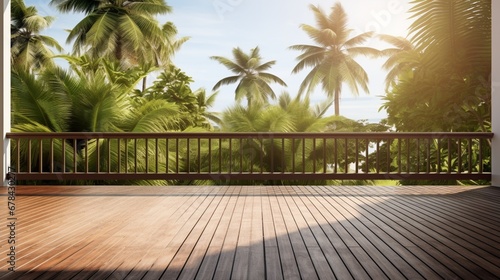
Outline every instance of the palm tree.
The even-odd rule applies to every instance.
[[[69,33],[67,41],[70,42],[74,40],[74,53],[78,55],[84,52],[90,52],[93,57],[108,57],[129,65],[136,65],[140,61],[150,61],[151,46],[157,47],[163,45],[169,45],[168,38],[165,38],[165,32],[154,17],[171,12],[171,7],[163,0],[115,0],[93,1],[67,0],[51,0],[51,4],[56,6],[62,12],[76,11],[87,14]]]
[[[447,67],[448,76],[450,70],[459,75],[473,71],[481,73],[485,78],[491,73],[491,0],[472,0],[456,1],[452,0],[434,1],[417,0],[412,2],[413,7],[409,10],[415,20],[409,28],[411,40],[417,50],[424,52],[423,62],[429,69],[442,69]]]
[[[54,48],[60,52],[64,49],[51,37],[39,34],[51,24],[54,18],[49,16],[43,16],[39,15],[37,9],[33,6],[26,7],[23,0],[13,0],[11,6],[11,62],[14,67],[33,70],[38,70],[44,67],[54,65],[51,59],[54,55],[50,48]]]
[[[359,94],[359,86],[368,93],[368,78],[367,74],[364,70],[353,58],[358,55],[377,56],[381,54],[378,50],[368,47],[361,46],[368,38],[372,36],[373,32],[366,32],[353,37],[349,37],[352,30],[347,28],[347,16],[343,8],[340,3],[336,3],[332,8],[331,12],[328,16],[321,8],[311,5],[310,7],[314,14],[316,19],[317,27],[302,23],[301,27],[317,45],[294,45],[289,48],[303,52],[297,58],[299,61],[292,71],[293,73],[297,73],[307,67],[312,67],[312,69],[305,78],[300,87],[299,92],[299,96],[305,92],[308,94],[319,84],[321,84],[328,97],[333,97],[335,106],[335,115],[340,115],[339,106],[342,89],[342,85],[346,83],[355,95]]]
[[[266,103],[269,97],[275,99],[276,95],[269,84],[272,83],[277,83],[286,87],[286,83],[276,76],[265,71],[271,68],[276,62],[275,60],[262,63],[261,60],[260,51],[259,47],[251,49],[249,54],[244,53],[239,47],[233,49],[234,62],[228,58],[217,56],[212,56],[211,59],[215,60],[227,67],[235,75],[224,78],[217,82],[213,89],[215,92],[220,86],[239,82],[235,90],[235,100],[240,101],[243,97],[247,97],[248,107],[250,107],[253,102],[260,104]]]
[[[407,38],[393,36],[385,34],[382,34],[378,36],[381,40],[395,46],[392,48],[385,49],[381,51],[381,56],[388,56],[388,58],[383,65],[383,69],[388,71],[385,81],[386,89],[387,90],[399,80],[403,76],[407,76],[415,70],[420,65],[421,57],[421,52],[417,51],[411,42]]]

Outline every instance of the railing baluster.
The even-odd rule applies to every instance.
[[[313,159],[312,157],[313,163],[313,173],[316,173],[316,138],[313,138],[312,141],[313,145],[312,150]]]
[[[461,145],[462,143],[462,139],[460,138],[459,137],[457,141],[458,143],[457,148],[458,160],[458,164],[457,173],[460,174],[462,173],[462,149]]]
[[[77,143],[76,139],[73,139],[73,163],[74,169],[73,173],[77,173]]]
[[[325,175],[327,168],[327,155],[326,151],[327,147],[326,142],[327,142],[326,138],[321,139],[323,140],[323,172]]]
[[[197,155],[198,163],[197,162],[198,166],[197,171],[198,174],[201,173],[201,139],[199,136],[197,139],[197,151],[198,151]]]
[[[211,173],[212,171],[212,138],[208,138],[208,172]]]
[[[355,172],[353,172],[357,174],[359,169],[359,140],[357,137],[355,140]]]
[[[472,143],[473,139],[471,138],[469,138],[468,141],[468,172],[469,174],[472,173]]]
[[[482,139],[479,138],[478,140],[479,142],[479,160],[479,174],[482,174],[483,172],[484,167],[483,164],[483,143]]]
[[[41,139],[39,139],[39,173],[43,173],[43,140]]]
[[[112,139],[107,139],[107,147],[108,155],[107,164],[108,162],[107,167],[107,173],[110,173],[111,171],[111,143]]]
[[[186,170],[189,175],[191,167],[190,164],[190,140],[192,140],[188,137],[187,139],[186,137],[186,166]]]
[[[398,174],[401,174],[401,169],[402,171],[401,164],[402,160],[401,159],[401,138],[399,138],[397,139],[398,145]]]
[[[233,154],[232,147],[232,138],[229,137],[228,140],[229,141],[228,145],[229,149],[228,147],[229,156],[228,169],[228,173],[231,174],[232,170],[232,166],[233,162],[232,164],[233,157],[232,152]]]
[[[88,174],[89,172],[89,166],[88,153],[88,149],[89,139],[87,138],[85,138],[85,173]]]
[[[376,146],[376,173],[379,174],[380,172],[380,158],[379,160],[380,152],[380,139],[377,139]]]
[[[411,139],[409,137],[406,142],[407,142],[407,174],[409,174],[411,169],[410,166],[411,166],[410,162],[411,163],[410,151],[411,141],[410,143]]]
[[[349,169],[348,154],[348,140],[349,139],[345,138],[345,169],[344,173],[347,174],[349,170],[347,169]]]
[[[285,173],[286,169],[286,163],[285,158],[286,154],[285,149],[285,137],[281,138],[281,156],[282,160],[281,167],[281,172],[282,174]]]
[[[369,139],[367,138],[365,139],[366,143],[365,158],[365,164],[366,168],[365,173],[369,173]]]
[[[169,151],[170,153],[169,144],[169,138],[165,138],[166,157],[165,162],[166,167],[165,172],[167,175],[169,172],[170,155]]]
[[[222,143],[222,138],[217,139],[219,140],[219,151],[218,166],[219,174],[222,173],[222,148],[223,150]]]
[[[420,172],[420,138],[417,138],[417,164],[416,173],[419,174]]]
[[[17,153],[17,159],[16,166],[17,164],[16,171],[17,172],[22,172],[21,167],[21,155],[20,151],[21,139],[17,139],[17,147],[16,145]]]
[[[62,173],[65,173],[66,169],[66,149],[65,147],[66,143],[66,139],[63,138],[61,139],[62,143]],[[29,155],[30,155],[29,159],[31,159],[31,151],[29,151]],[[31,162],[29,165],[29,170],[31,170]],[[29,147],[31,147],[31,139],[29,143]]]
[[[137,174],[138,172],[138,158],[137,147],[137,143],[138,139],[136,138],[134,138],[134,173]]]
[[[448,172],[446,173],[450,174],[452,170],[452,165],[451,152],[452,154],[451,139],[449,138],[447,139],[448,149],[448,162],[447,160],[448,168]]]
[[[117,141],[117,162],[118,164],[117,169],[117,173],[121,173],[121,143],[122,139],[120,138],[118,138]]]
[[[441,155],[440,144],[440,140],[439,138],[435,141],[437,141],[437,172],[438,174],[441,173]]]
[[[51,138],[50,141],[50,157],[49,155],[50,159],[50,173],[54,173],[54,138]]]
[[[179,138],[176,138],[176,149],[175,147],[176,160],[175,164],[176,170],[175,168],[177,175],[179,172]]]
[[[155,160],[155,173],[158,174],[159,172],[159,156],[160,152],[159,147],[159,139],[157,138],[155,138],[155,155],[156,153]]]
[[[334,174],[337,174],[339,162],[338,161],[338,141],[336,136],[334,139],[334,170]]]
[[[292,152],[291,150],[292,160],[292,174],[294,174],[296,169],[295,164],[295,157],[296,153],[295,148],[295,139],[297,138],[292,138],[291,141],[291,148]]]
[[[306,172],[305,163],[306,156],[305,143],[307,139],[305,138],[303,138],[302,145],[302,173],[305,173]]]
[[[146,174],[149,173],[149,143],[148,138],[146,138],[144,139],[145,147],[145,172]]]

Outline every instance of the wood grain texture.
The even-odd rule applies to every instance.
[[[18,186],[16,192],[16,273],[7,272],[8,233],[4,230],[0,231],[0,279],[369,279],[498,279],[500,272],[500,188],[490,187],[426,186],[380,187],[356,186],[182,186],[175,187],[86,186]],[[0,220],[7,224],[6,189],[1,189]]]

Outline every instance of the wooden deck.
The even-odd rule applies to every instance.
[[[8,234],[6,228],[8,215],[6,189],[2,188],[0,215],[1,272],[0,279],[271,279],[441,279],[497,279],[500,275],[500,187],[366,187],[288,186],[266,187],[255,186],[205,187],[71,187],[18,187],[16,197],[16,272],[9,274],[6,260]]]

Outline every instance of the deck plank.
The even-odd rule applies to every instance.
[[[0,231],[0,279],[239,279],[392,279],[396,278],[427,279],[441,278],[494,279],[500,275],[500,188],[489,187],[419,186],[385,187],[351,186],[188,186],[170,187],[112,186],[108,187],[76,186],[22,186],[17,188],[16,205],[17,210],[16,247],[17,273],[6,272],[7,232]],[[7,221],[7,211],[0,211],[0,220]],[[6,188],[0,191],[0,200],[6,200]]]

